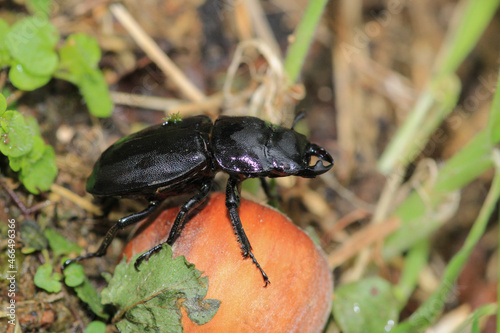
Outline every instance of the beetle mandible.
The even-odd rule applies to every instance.
[[[174,121],[170,121],[150,127],[120,139],[105,151],[96,163],[87,183],[86,190],[95,196],[144,197],[149,201],[149,206],[142,211],[119,219],[110,229],[96,252],[68,260],[63,265],[63,270],[71,263],[94,257],[103,256],[118,231],[145,218],[157,209],[162,201],[168,197],[192,192],[196,192],[181,208],[172,226],[166,243],[172,245],[179,233],[188,214],[206,199],[210,191],[215,174],[221,170],[229,175],[226,190],[226,206],[244,258],[249,257],[260,271],[266,286],[271,282],[253,254],[251,246],[242,226],[238,213],[240,201],[240,183],[248,178],[283,177],[291,175],[310,178],[320,175],[330,170],[334,163],[333,159],[325,149],[309,142],[304,135],[300,134],[294,130],[275,125],[254,117],[237,117],[221,116],[213,123],[210,117],[201,115]],[[161,243],[141,255],[134,264],[137,270],[142,261],[148,258],[162,247]],[[313,165],[309,163],[314,155],[319,160]]]

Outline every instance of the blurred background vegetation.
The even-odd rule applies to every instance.
[[[498,197],[500,192],[498,143],[500,139],[500,97],[497,90],[500,51],[498,1],[392,0],[285,1],[281,0],[167,0],[121,1],[122,6],[106,0],[75,1],[10,0],[0,2],[0,18],[10,25],[37,12],[32,7],[49,5],[46,17],[62,37],[55,47],[59,50],[71,34],[82,33],[95,39],[101,50],[99,65],[115,106],[109,118],[98,119],[78,82],[60,74],[33,91],[23,91],[11,82],[6,65],[0,75],[0,84],[9,108],[37,119],[42,139],[54,149],[58,175],[49,191],[34,195],[23,187],[5,159],[2,163],[0,222],[16,217],[22,239],[18,239],[19,261],[18,319],[23,331],[83,331],[100,310],[82,305],[80,296],[65,288],[50,290],[34,286],[33,279],[42,263],[52,263],[54,272],[59,270],[54,244],[43,243],[45,229],[55,230],[84,249],[95,249],[108,226],[93,215],[102,213],[85,191],[85,181],[100,153],[115,140],[147,125],[161,122],[166,113],[220,115],[254,115],[289,127],[297,111],[306,111],[308,117],[296,128],[335,156],[334,171],[314,180],[285,178],[276,180],[276,189],[283,199],[280,209],[316,238],[324,250],[335,276],[334,307],[325,332],[424,332],[495,332],[499,275]],[[126,237],[126,233],[111,246],[106,257],[85,264],[91,290],[100,290],[107,284],[99,272],[112,271]],[[102,207],[111,222],[142,205],[126,199],[119,204],[107,201]],[[245,196],[264,202],[264,193],[247,184]],[[0,223],[0,248],[4,254],[6,225]],[[0,318],[0,330],[12,329]],[[4,296],[7,286],[1,281],[0,292]],[[128,19],[128,12],[144,33]],[[67,253],[79,251],[67,244]]]

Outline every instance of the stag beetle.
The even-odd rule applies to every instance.
[[[71,263],[94,257],[103,256],[118,230],[143,220],[153,212],[166,197],[196,192],[181,208],[173,224],[166,243],[172,245],[178,235],[188,213],[202,203],[209,194],[215,174],[219,171],[229,174],[226,191],[226,206],[244,257],[249,257],[260,271],[266,286],[271,283],[251,251],[251,246],[242,226],[237,210],[240,204],[239,191],[241,182],[248,178],[283,177],[292,175],[311,178],[324,173],[331,169],[334,163],[333,159],[326,150],[308,141],[304,135],[298,133],[294,130],[275,125],[254,117],[237,117],[221,116],[213,123],[210,117],[201,115],[183,119],[171,118],[164,123],[153,126],[120,139],[105,151],[96,163],[87,183],[86,190],[95,196],[144,197],[149,201],[149,206],[140,212],[121,218],[110,228],[100,246],[96,252],[65,261],[63,269]],[[162,247],[161,243],[141,255],[134,264],[137,270],[142,261],[148,258]],[[319,159],[314,165],[309,164],[313,155]]]

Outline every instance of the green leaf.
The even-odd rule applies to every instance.
[[[4,86],[3,89],[0,90],[0,93],[4,96],[10,96],[13,92],[15,89],[7,85],[8,86]],[[17,110],[18,106],[17,99],[12,100],[14,101],[8,101],[7,108],[11,110]],[[1,113],[0,115],[1,117]]]
[[[435,66],[438,74],[455,72],[459,66],[474,47],[476,47],[479,39],[490,22],[499,5],[498,0],[486,0],[480,1],[468,0],[461,2],[461,6],[457,7],[456,13],[452,13],[451,18],[452,25],[447,34],[439,52]]]
[[[15,172],[19,172],[21,169],[23,165],[23,164],[26,160],[23,155],[20,157],[10,157],[9,160],[9,165],[11,169]]]
[[[82,301],[89,305],[92,311],[98,316],[104,319],[108,319],[109,315],[104,311],[104,307],[102,303],[99,295],[96,290],[87,278],[85,278],[84,282],[80,285],[74,288],[77,295]]]
[[[49,263],[45,263],[38,268],[35,274],[34,278],[34,282],[36,286],[47,291],[47,292],[54,293],[61,291],[61,283],[59,282],[61,278],[60,274],[56,273],[53,274],[53,268]]]
[[[5,42],[7,34],[10,28],[7,22],[2,19],[0,19],[0,68],[6,66],[10,65],[10,61],[11,59],[10,54],[7,48],[6,42]]]
[[[113,108],[113,104],[109,92],[107,84],[102,73],[98,70],[94,70],[86,73],[78,85],[91,113],[98,117],[106,117],[110,116]]]
[[[55,51],[55,46],[59,40],[59,32],[47,19],[38,16],[36,17],[28,17],[17,22],[12,26],[6,37],[6,43],[12,57],[16,60],[23,66],[24,70],[34,75],[46,77],[52,75],[56,69],[58,64],[58,57]]]
[[[50,13],[50,9],[52,2],[51,0],[27,0],[26,5],[28,9],[32,14],[40,16],[45,18],[49,18],[48,17]]]
[[[33,136],[37,136],[41,137],[41,134],[38,123],[35,117],[31,116],[26,116],[25,119],[26,123],[30,129],[31,132]]]
[[[215,299],[209,299],[203,300],[192,298],[183,302],[183,306],[187,311],[188,317],[194,322],[199,325],[204,324],[211,320],[216,313],[219,307],[221,302]]]
[[[54,256],[57,257],[64,254],[68,255],[71,253],[77,253],[77,254],[81,253],[81,248],[74,243],[69,241],[56,231],[50,228],[46,228],[43,233],[49,242],[49,245],[54,252]]]
[[[327,0],[317,0],[315,1],[309,1],[307,7],[304,12],[299,24],[294,32],[294,38],[287,51],[287,55],[283,65],[285,71],[289,78],[291,84],[295,83],[299,75],[313,39],[314,33],[321,19],[323,13],[328,2]]]
[[[94,115],[100,117],[107,117],[112,113],[113,104],[109,93],[109,89],[102,73],[98,67],[98,63],[101,57],[101,52],[98,43],[93,37],[82,34],[74,34],[69,37],[64,45],[59,50],[61,61],[58,70],[55,74],[55,76],[69,81],[77,85],[87,104],[90,112]]]
[[[35,221],[31,220],[26,220],[21,225],[19,234],[24,245],[23,250],[22,248],[23,253],[29,252],[30,253],[36,250],[40,251],[47,248],[48,242],[46,238],[41,231],[39,225]]]
[[[476,322],[480,319],[486,317],[491,316],[495,314],[497,310],[497,304],[493,303],[483,305],[475,310],[472,314],[470,314],[466,320],[462,322],[460,326],[456,327],[452,333],[462,333],[471,331],[470,327]]]
[[[43,140],[40,136],[34,136],[33,139],[33,143],[32,148],[30,152],[26,157],[26,158],[29,162],[34,163],[41,159],[46,150],[46,146]]]
[[[494,95],[492,103],[490,109],[490,113],[487,125],[488,136],[492,144],[497,143],[500,139],[500,76],[497,81],[496,89]]]
[[[413,293],[418,283],[418,278],[421,272],[428,262],[430,243],[430,239],[423,239],[409,250],[405,258],[403,268],[402,266],[401,275],[397,284],[393,289],[394,294],[400,304],[400,308],[404,307]]]
[[[33,142],[32,134],[22,115],[16,111],[5,111],[0,117],[0,152],[5,155],[11,157],[17,157],[29,153],[32,148]]]
[[[336,289],[332,307],[335,320],[343,333],[389,332],[397,322],[398,316],[398,303],[393,294],[391,284],[385,280],[377,277],[371,277],[348,284],[342,285]]]
[[[80,264],[74,263],[70,265],[64,270],[65,284],[70,287],[76,287],[84,283],[86,276],[82,265]]]
[[[116,267],[114,275],[107,288],[102,291],[102,300],[104,304],[113,304],[118,310],[114,319],[119,330],[125,332],[133,331],[148,332],[166,331],[173,332],[182,332],[180,306],[184,307],[190,319],[199,324],[205,323],[214,316],[220,304],[219,300],[204,300],[208,287],[208,277],[201,277],[201,272],[195,269],[193,265],[188,263],[182,255],[172,260],[172,251],[169,245],[164,245],[161,251],[142,264],[139,273],[135,269],[134,264],[139,254],[133,257],[129,264],[122,262]]]
[[[43,86],[50,81],[52,75],[35,75],[26,70],[25,67],[18,62],[14,61],[9,71],[9,78],[14,86],[19,89],[26,91],[30,91],[34,90]]]
[[[9,156],[9,164],[12,170],[17,172],[20,171],[19,178],[27,189],[33,194],[37,194],[41,191],[45,191],[49,189],[57,174],[57,167],[55,163],[55,154],[53,148],[45,144],[43,140],[40,136],[38,125],[34,117],[29,117],[25,120],[23,116],[17,111],[6,111],[0,115],[0,150],[4,155]]]
[[[7,103],[6,99],[3,94],[0,94],[0,116],[5,112],[7,107]]]
[[[75,73],[78,78],[81,78],[81,74],[85,73],[88,69],[98,69],[98,63],[101,57],[101,52],[97,40],[94,38],[85,34],[73,34],[68,37],[64,45],[59,50],[61,62],[59,66],[70,72]]]
[[[104,322],[100,321],[94,321],[90,323],[89,323],[84,332],[85,333],[105,333],[106,331],[106,325]]]
[[[54,150],[51,146],[45,145],[45,149],[42,156],[35,162],[22,167],[19,177],[25,187],[33,194],[39,194],[39,191],[47,191],[53,183],[58,171],[55,161],[55,155]]]

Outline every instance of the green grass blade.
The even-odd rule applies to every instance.
[[[423,185],[422,190],[426,189],[425,194],[425,202],[422,193],[413,192],[393,213],[401,220],[401,227],[386,240],[383,251],[383,256],[387,260],[410,248],[422,239],[426,238],[441,226],[446,221],[435,214],[435,210],[446,201],[450,194],[466,185],[493,166],[490,153],[491,146],[487,136],[487,131],[483,130],[475,136],[471,142],[455,155],[440,169],[434,185]]]
[[[410,249],[409,253],[405,258],[401,276],[397,284],[394,288],[394,293],[401,307],[405,305],[412,294],[417,284],[420,272],[427,263],[429,255],[430,244],[429,240],[425,239],[420,242]]]
[[[500,151],[493,151],[496,168],[496,172],[489,192],[478,216],[463,246],[450,262],[447,266],[440,284],[437,289],[419,308],[407,321],[397,326],[393,332],[398,333],[422,332],[425,328],[434,321],[441,312],[444,306],[446,299],[453,288],[454,284],[474,247],[483,235],[491,215],[500,196]]]
[[[378,168],[383,174],[388,174],[398,167],[405,167],[414,159],[424,146],[430,136],[456,104],[450,101],[455,101],[458,93],[457,84],[446,84],[455,81],[454,73],[476,43],[498,7],[499,0],[476,1],[472,0],[464,0],[456,7],[455,18],[458,23],[448,34],[445,42],[441,48],[436,60],[434,73],[429,83],[421,94],[404,125],[399,129],[379,160]],[[426,122],[431,117],[434,121]]]
[[[458,327],[452,332],[455,333],[460,333],[467,332],[467,330],[468,326],[472,326],[474,322],[477,322],[480,318],[490,316],[494,314],[497,310],[498,309],[497,304],[487,304],[478,308]]]
[[[459,18],[460,22],[453,34],[448,35],[446,39],[436,62],[435,70],[438,76],[454,73],[470,51],[474,48],[479,38],[493,17],[499,4],[500,0],[483,0],[479,1],[473,0],[468,0],[459,4],[463,9],[462,11],[463,15]]]
[[[488,136],[491,141],[492,146],[500,141],[500,93],[498,93],[498,87],[500,87],[500,72],[499,74],[497,84],[497,90],[493,98],[492,104],[490,109],[490,113],[487,125]]]
[[[422,198],[421,194],[413,193],[397,208],[394,214],[401,219],[401,228],[388,238],[383,250],[384,257],[388,259],[406,250],[421,239],[425,238],[442,225],[446,221],[434,217],[433,210],[444,202],[453,191],[459,190],[476,178],[492,166],[491,151],[494,146],[500,142],[500,88],[500,75],[497,84],[497,89],[494,96],[487,128],[479,132],[468,145],[463,148],[449,160],[445,164],[440,170],[434,184],[422,187],[426,190],[427,202]]]
[[[285,71],[288,75],[291,84],[296,82],[304,62],[315,31],[328,0],[310,0],[305,12],[294,34],[294,40],[290,45],[286,57],[284,65]]]

